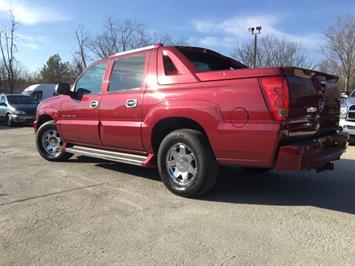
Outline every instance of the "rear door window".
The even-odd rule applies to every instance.
[[[110,78],[109,89],[110,92],[118,91],[122,91],[141,88],[144,76],[145,56],[143,55],[137,55],[139,56],[134,56],[118,59],[114,64]]]

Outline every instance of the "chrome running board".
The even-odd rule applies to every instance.
[[[65,148],[66,152],[75,154],[80,155],[102,159],[112,161],[124,163],[141,166],[144,161],[147,160],[148,156],[132,154],[106,150],[86,147],[82,146],[78,146],[76,145],[74,146]]]

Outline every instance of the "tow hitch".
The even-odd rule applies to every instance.
[[[317,171],[317,173],[328,170],[333,171],[334,169],[334,164],[329,162],[327,163],[323,166],[319,168],[315,171]]]

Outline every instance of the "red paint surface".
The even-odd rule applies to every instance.
[[[205,131],[217,160],[222,164],[235,164],[248,166],[273,167],[277,164],[278,168],[282,169],[284,165],[294,165],[294,170],[302,170],[294,160],[302,160],[302,156],[292,156],[287,152],[288,148],[282,148],[288,140],[306,133],[309,139],[314,126],[319,123],[321,128],[313,137],[334,132],[337,126],[338,112],[334,86],[327,85],[326,99],[327,103],[326,111],[317,118],[317,114],[306,114],[305,106],[318,104],[320,98],[319,87],[310,85],[319,80],[335,79],[334,77],[315,72],[293,68],[246,69],[205,72],[198,73],[193,65],[174,47],[159,46],[149,50],[109,57],[101,93],[85,95],[80,101],[66,96],[59,96],[54,99],[42,102],[38,108],[37,121],[44,115],[49,115],[55,120],[66,143],[74,144],[78,143],[90,146],[142,154],[149,154],[149,158],[155,157],[152,145],[152,131],[157,124],[164,119],[176,117],[190,119],[199,124]],[[147,59],[145,67],[145,78],[141,87],[134,90],[111,93],[107,91],[110,75],[114,61],[133,54],[144,54]],[[288,114],[284,122],[274,120],[261,85],[261,79],[267,77],[282,77],[288,84],[290,98]],[[177,68],[177,75],[166,75],[163,66],[162,54],[169,56]],[[127,109],[125,103],[127,99],[138,99],[138,108]],[[90,100],[99,100],[99,109],[89,109]],[[306,118],[310,120],[313,126],[306,128],[304,122],[296,122]],[[296,151],[299,144],[295,143],[293,147]],[[345,147],[340,147],[340,152],[344,151]],[[150,161],[143,164],[150,165]]]

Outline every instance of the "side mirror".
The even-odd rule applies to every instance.
[[[71,96],[73,93],[70,89],[70,84],[66,83],[58,83],[55,88],[55,92],[58,94],[67,95]]]

